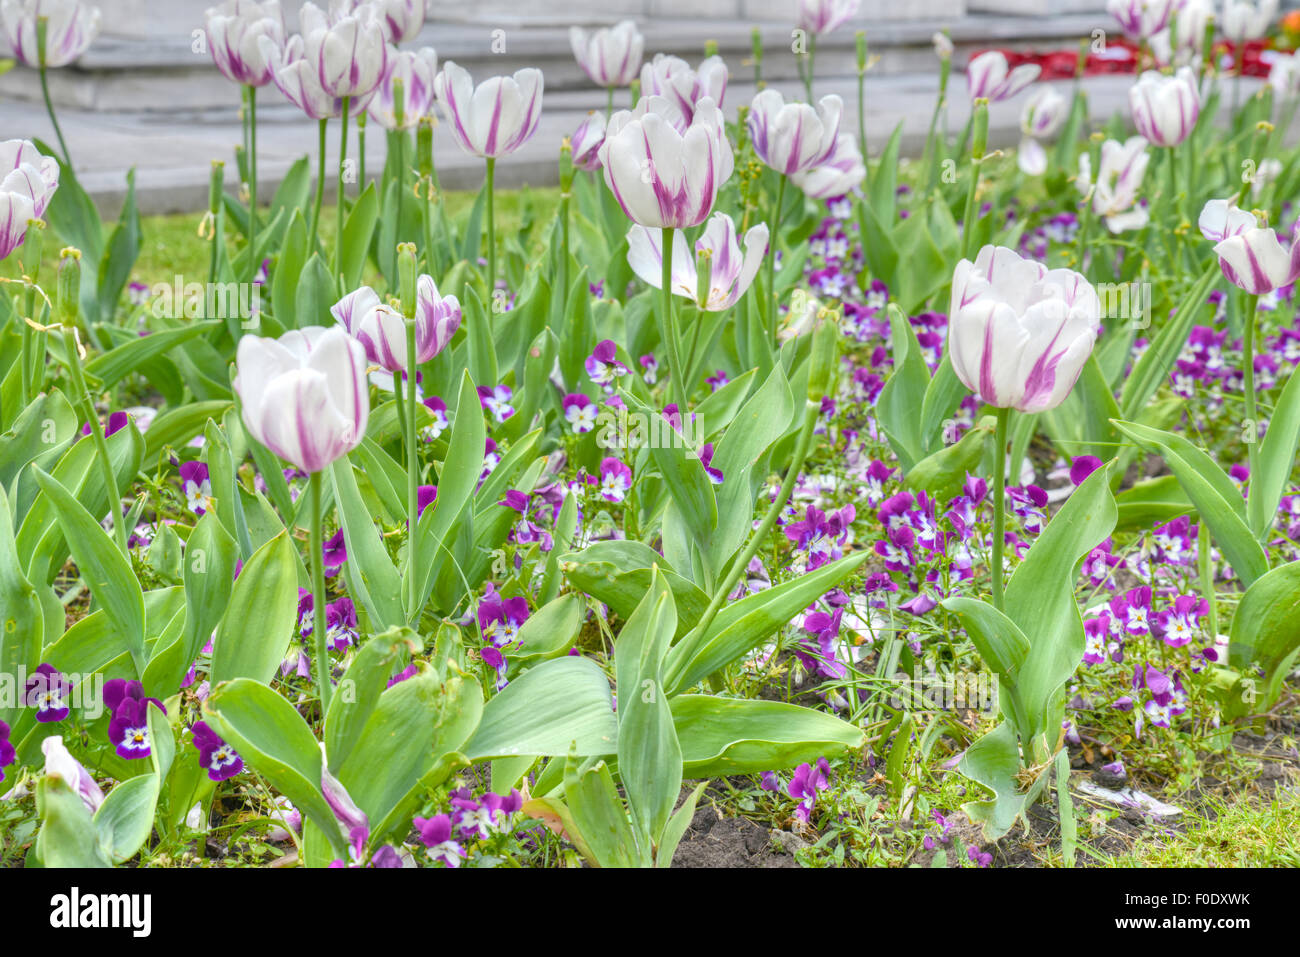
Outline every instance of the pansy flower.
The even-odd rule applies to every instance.
[[[135,698],[126,698],[113,710],[109,728],[109,739],[115,745],[118,756],[127,759],[145,758],[150,755],[150,737],[147,717],[149,701]]]
[[[604,457],[600,464],[599,494],[606,502],[619,503],[625,499],[632,486],[632,472],[629,466],[618,459],[613,457]]]
[[[706,383],[710,388],[710,392],[714,392],[731,382],[725,370],[718,369],[713,376],[706,377]]]
[[[452,837],[452,820],[449,814],[440,814],[430,818],[415,817],[413,822],[421,841],[425,846],[430,859],[449,868],[457,868],[466,856],[465,848]]]
[[[209,778],[213,781],[221,781],[233,777],[243,770],[243,762],[238,753],[203,721],[197,721],[192,728],[192,743],[199,752],[201,766],[208,771]]]
[[[4,767],[16,762],[16,751],[10,740],[10,726],[0,719],[0,781],[5,780]]]
[[[477,619],[483,639],[495,647],[500,648],[517,641],[519,629],[529,617],[527,600],[521,596],[503,599],[490,583],[487,593],[479,603],[477,614]]]
[[[647,385],[653,385],[657,382],[658,364],[654,354],[645,354],[640,357],[638,361],[642,368],[642,375],[643,379]]]
[[[348,560],[348,553],[344,533],[341,527],[333,536],[323,542],[322,547],[322,555],[325,576],[332,577],[337,575],[342,565]]]
[[[456,796],[451,797],[454,821],[458,832],[464,838],[486,839],[496,832],[507,830],[512,816],[522,808],[522,796],[517,789],[512,789],[510,795],[504,796],[489,792],[476,800],[470,797]]]
[[[572,431],[576,434],[582,434],[592,431],[595,427],[598,411],[596,404],[587,395],[580,393],[571,393],[565,395],[562,400],[562,412]]]
[[[824,757],[819,759],[814,766],[804,762],[797,767],[787,788],[787,793],[800,802],[794,817],[807,823],[814,807],[817,793],[828,788],[830,769],[827,761]]]
[[[591,381],[609,391],[614,381],[628,372],[627,367],[617,359],[616,344],[611,340],[607,339],[599,342],[591,354],[584,360],[584,367]]]
[[[1150,586],[1142,586],[1129,590],[1124,596],[1124,630],[1131,635],[1146,635],[1150,633],[1151,591]]]
[[[835,658],[844,608],[837,608],[832,614],[815,610],[803,619],[803,628],[811,640],[804,639],[794,646],[793,652],[807,671],[815,672],[832,679],[844,678],[847,674],[847,668]]]
[[[325,606],[326,624],[326,641],[336,651],[343,651],[358,639],[358,622],[354,604],[350,598],[342,597]]]
[[[477,389],[483,410],[489,412],[498,424],[502,423],[516,412],[510,401],[514,391],[507,385],[502,384],[494,387],[479,386]]]
[[[1156,631],[1165,643],[1171,647],[1181,647],[1190,643],[1199,631],[1199,624],[1202,617],[1208,615],[1209,605],[1206,599],[1190,595],[1178,595],[1170,606],[1157,614],[1155,619]]]
[[[445,402],[437,396],[428,396],[422,402],[432,415],[432,422],[423,426],[420,433],[422,438],[425,442],[433,442],[449,427],[450,423]]]
[[[723,484],[724,479],[724,475],[723,471],[711,465],[714,454],[714,447],[712,443],[707,443],[700,450],[698,454],[699,459],[705,470],[707,476],[712,484],[717,485]]]
[[[417,519],[421,516],[426,508],[436,502],[438,491],[437,486],[431,485],[422,485],[417,487]]]
[[[51,665],[42,662],[24,685],[24,705],[36,709],[36,721],[44,723],[57,722],[67,717],[70,712],[68,699],[73,687],[66,677]]]
[[[185,496],[187,508],[197,516],[201,516],[214,508],[212,490],[207,463],[199,461],[191,461],[180,464],[179,474],[182,484],[182,490]]]

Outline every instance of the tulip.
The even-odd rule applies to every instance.
[[[802,30],[814,35],[824,35],[834,31],[858,13],[861,0],[798,0],[798,25]]]
[[[720,110],[724,103],[728,74],[724,61],[717,55],[707,57],[696,70],[692,70],[686,62],[677,57],[658,54],[641,68],[641,93],[643,97],[661,96],[671,99],[687,120],[692,119],[702,100],[708,99]]]
[[[1224,36],[1234,44],[1240,45],[1250,41],[1259,39],[1265,35],[1278,10],[1278,0],[1225,0],[1221,25]]]
[[[45,757],[44,773],[48,776],[55,776],[63,780],[81,799],[88,812],[94,814],[106,798],[103,792],[86,769],[67,749],[60,734],[46,737],[42,742],[41,749]]]
[[[1183,66],[1171,77],[1155,71],[1146,71],[1129,92],[1129,102],[1134,123],[1139,133],[1154,145],[1171,148],[1180,145],[1190,134],[1198,119],[1201,105],[1197,82],[1191,68]]]
[[[733,174],[733,154],[726,136],[722,115],[712,99],[706,97],[697,104],[688,125],[671,101],[657,97],[643,97],[635,111],[618,111],[609,121],[606,137],[598,152],[606,182],[628,217],[640,225],[664,228],[690,228],[703,222],[711,212],[719,189]]]
[[[1066,269],[1051,270],[1004,247],[984,246],[973,263],[962,259],[954,273],[950,314],[950,348],[953,368],[959,379],[989,405],[1033,413],[1055,408],[1066,398],[1092,350],[1100,327],[1100,300],[1083,275]]]
[[[1052,270],[1005,247],[984,246],[973,263],[963,258],[957,265],[952,282],[949,334],[950,360],[960,382],[997,410],[995,449],[991,572],[993,606],[1002,611],[1007,438],[1011,409],[1033,414],[1057,407],[1067,397],[1091,353],[1100,329],[1100,298],[1082,274],[1065,269]]]
[[[493,76],[475,88],[471,75],[452,61],[447,61],[435,81],[435,94],[456,141],[467,152],[489,160],[515,152],[535,133],[541,112],[543,81],[542,71],[532,68],[521,69],[512,76]]]
[[[1267,83],[1272,87],[1276,100],[1290,100],[1300,93],[1300,54],[1279,54],[1271,65]]]
[[[365,349],[342,329],[307,328],[290,331],[278,339],[249,336],[240,340],[237,352],[237,374],[233,386],[241,401],[243,423],[253,437],[281,458],[308,473],[318,473],[359,445],[364,437],[369,411]]]
[[[1021,115],[1021,129],[1023,136],[1017,155],[1018,167],[1028,175],[1041,175],[1046,171],[1047,163],[1046,153],[1038,139],[1053,136],[1064,122],[1068,109],[1066,99],[1049,86],[1041,86],[1026,102]]]
[[[601,168],[599,150],[605,139],[606,133],[606,118],[604,114],[593,111],[589,113],[570,137],[573,164],[579,168],[592,172]]]
[[[44,67],[56,68],[64,66],[79,58],[91,45],[99,33],[102,16],[98,8],[88,6],[77,0],[4,0],[0,5],[0,16],[3,20],[4,35],[15,57],[27,67],[37,69]],[[48,23],[43,58],[39,47],[37,33],[37,20],[46,17]]]
[[[1137,204],[1137,195],[1150,159],[1146,139],[1136,135],[1122,144],[1115,140],[1107,140],[1102,144],[1097,182],[1093,184],[1089,154],[1085,152],[1080,155],[1077,183],[1081,192],[1086,196],[1091,192],[1093,211],[1104,220],[1109,230],[1114,234],[1145,226],[1149,218],[1146,208]]]
[[[967,67],[968,92],[972,102],[981,98],[994,102],[1005,100],[1015,95],[1037,79],[1042,68],[1035,64],[1023,64],[1011,69],[1004,54],[998,51],[987,51],[973,58]]]
[[[671,292],[696,302],[700,309],[713,312],[728,309],[737,302],[752,283],[763,261],[770,232],[765,224],[756,224],[745,233],[743,254],[732,217],[717,211],[709,220],[704,232],[694,244],[695,257],[689,256],[687,239],[680,233],[675,233],[671,267]],[[654,288],[662,288],[662,230],[634,225],[628,233],[628,263],[638,277]],[[697,260],[707,262],[710,271],[702,283],[697,269]]]
[[[407,360],[406,321],[398,308],[381,302],[378,295],[369,286],[363,286],[341,299],[330,311],[340,323],[363,347],[370,362],[392,373],[409,373]],[[415,323],[417,364],[427,362],[440,353],[453,337],[461,322],[461,307],[455,295],[440,296],[433,278],[427,274],[418,278]]]
[[[1203,51],[1207,26],[1215,11],[1213,0],[1183,0],[1180,6],[1176,4],[1166,27],[1151,34],[1148,39],[1152,53],[1158,63],[1163,66],[1173,65],[1180,66],[1198,58]],[[1176,48],[1170,45],[1176,41]]]
[[[5,259],[24,242],[30,222],[36,217],[29,168],[10,171],[0,183],[0,260]]]
[[[299,15],[306,59],[316,69],[321,87],[332,96],[346,98],[367,96],[376,89],[388,69],[388,47],[385,28],[376,8],[367,4],[360,5],[351,13],[342,14],[342,9],[328,15],[309,1],[303,5]]]
[[[816,199],[829,200],[844,196],[856,189],[864,180],[867,172],[856,140],[851,134],[843,133],[836,138],[835,146],[830,156],[822,163],[809,169],[792,175],[789,179],[805,194]]]
[[[373,8],[390,44],[397,45],[412,40],[417,36],[424,25],[426,14],[426,0],[346,0],[340,6],[349,13],[355,13],[358,8],[365,7]]]
[[[0,194],[15,197],[9,202],[20,202],[24,199],[30,202],[31,209],[27,217],[19,221],[15,220],[9,224],[25,234],[28,218],[42,218],[59,184],[60,169],[57,160],[43,155],[30,141],[16,139],[0,142]],[[15,246],[23,240],[20,234]]]
[[[1218,255],[1222,272],[1229,281],[1253,296],[1259,296],[1291,283],[1300,275],[1300,244],[1293,233],[1290,250],[1284,248],[1274,229],[1259,226],[1252,214],[1228,204],[1226,200],[1211,200],[1204,206],[1198,224],[1204,236],[1216,243],[1214,251]]]
[[[435,99],[434,86],[438,71],[436,54],[433,48],[423,47],[418,52],[389,50],[388,58],[389,66],[369,103],[368,114],[387,130],[407,130],[417,126],[421,118],[432,114]],[[397,115],[396,91],[399,84],[402,94],[402,117],[399,123]]]
[[[611,28],[603,28],[590,32],[578,26],[571,27],[569,37],[574,56],[580,67],[594,83],[607,89],[612,102],[613,88],[629,85],[641,69],[645,40],[632,20],[626,18]]]
[[[1131,40],[1138,41],[1147,39],[1166,28],[1174,9],[1178,4],[1178,0],[1108,0],[1107,10],[1119,22],[1121,29]]]
[[[209,52],[219,71],[230,80],[244,86],[260,87],[272,82],[273,73],[270,55],[273,51],[282,50],[286,43],[286,30],[278,0],[266,0],[260,3],[249,0],[227,0],[222,5],[206,10],[206,35]]]
[[[277,50],[268,38],[260,40],[272,72],[272,80],[277,89],[309,118],[319,121],[340,117],[342,113],[343,98],[328,93],[322,85],[316,67],[305,58],[303,37],[296,35],[289,39],[282,49]],[[370,96],[349,98],[349,115],[354,117],[367,110],[374,94]]]
[[[748,118],[748,128],[756,154],[767,165],[785,176],[806,171],[827,162],[836,148],[842,104],[840,96],[830,95],[822,98],[816,109],[805,103],[786,103],[779,91],[767,89],[754,96]]]

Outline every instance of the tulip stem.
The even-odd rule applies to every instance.
[[[70,170],[73,164],[54,110],[48,87],[47,76],[47,69],[43,64],[39,70],[40,81],[44,102],[62,152],[65,163]]]
[[[614,86],[607,87],[607,99],[606,120],[608,120],[612,116],[614,100]]]
[[[994,509],[992,555],[990,572],[993,607],[999,611],[1003,611],[1004,599],[1003,572],[1003,557],[1005,533],[1005,493],[1007,458],[1008,426],[1011,408],[1000,408],[996,410],[997,422],[995,436]]]
[[[770,247],[767,260],[768,300],[768,324],[773,346],[778,345],[777,329],[778,303],[775,285],[775,262],[787,179],[784,174],[779,174],[779,182],[776,200],[772,216],[772,224],[770,236]]]
[[[367,113],[362,111],[357,118],[358,148],[359,169],[358,174],[359,191],[364,189],[366,173],[366,129]]]
[[[249,85],[248,90],[250,140],[250,151],[248,156],[250,189],[249,212],[249,239],[248,237],[250,288],[256,280],[260,264],[257,257],[257,199],[258,195],[257,176],[257,130],[256,107],[256,87]]]
[[[487,244],[487,293],[489,298],[488,307],[491,310],[496,286],[496,254],[494,208],[495,158],[487,156],[485,185],[486,193]]]
[[[980,175],[980,161],[972,157],[970,180],[963,214],[961,252],[963,259],[971,259],[975,236],[975,220],[976,198]]]
[[[703,616],[692,631],[696,638],[690,651],[707,637],[707,631],[729,595],[759,549],[766,540],[787,502],[810,451],[812,439],[820,414],[820,402],[806,400],[804,418],[792,459],[777,496],[770,506],[761,524],[753,533],[745,549],[728,569]],[[693,654],[683,653],[677,659],[685,664],[690,662]],[[669,675],[669,681],[679,676]]]
[[[310,566],[312,578],[313,602],[313,636],[315,648],[315,665],[317,689],[321,705],[322,719],[328,710],[332,691],[326,629],[321,502],[321,472],[314,472],[309,475],[310,538]]]
[[[417,447],[418,442],[416,380],[417,369],[416,354],[416,333],[414,315],[415,302],[403,303],[407,342],[407,402],[408,408],[407,459],[408,525],[407,558],[407,582],[409,593],[406,604],[408,621],[412,622],[418,630],[420,610],[416,608],[416,571],[418,567],[416,559],[418,507],[419,465]]]
[[[318,165],[316,189],[313,207],[310,219],[311,250],[314,254],[318,247],[319,220],[323,203],[326,156],[327,117],[318,121]]]
[[[1243,386],[1245,394],[1248,462],[1251,481],[1258,481],[1257,458],[1258,434],[1258,419],[1254,369],[1254,344],[1258,296],[1247,294],[1246,299],[1243,338]]]
[[[661,291],[663,311],[662,333],[668,353],[669,367],[669,377],[674,398],[684,429],[687,422],[687,396],[685,378],[686,371],[680,361],[678,333],[672,305],[672,260],[676,229],[666,226],[662,229],[661,272]]]
[[[110,512],[113,520],[113,534],[119,550],[130,559],[119,489],[108,447],[106,436],[84,378],[75,326],[64,326],[64,345],[75,397],[90,425],[109,499]]]
[[[343,263],[345,198],[345,185],[344,174],[346,163],[350,98],[345,95],[342,99],[341,131],[337,189],[337,232],[335,246],[334,274],[340,283],[340,292],[344,291],[345,282],[342,277]]]

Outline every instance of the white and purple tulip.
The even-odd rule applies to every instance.
[[[694,244],[695,256],[689,255],[687,241],[681,233],[674,233],[671,293],[693,300],[702,309],[712,312],[728,309],[736,303],[753,282],[761,266],[767,250],[769,230],[766,224],[757,224],[746,232],[742,251],[733,220],[725,213],[715,212],[709,220],[704,232]],[[634,225],[628,233],[628,262],[635,273],[651,287],[662,288],[662,230]],[[705,301],[698,301],[699,285],[697,256],[707,250],[710,270]]]
[[[1104,220],[1113,234],[1144,227],[1149,219],[1148,209],[1138,202],[1138,195],[1150,158],[1147,139],[1135,135],[1122,144],[1115,140],[1107,140],[1102,144],[1097,182],[1093,185],[1090,156],[1087,152],[1081,153],[1079,159],[1079,173],[1076,181],[1080,192],[1086,196],[1091,192],[1093,211]]]
[[[801,102],[786,103],[782,95],[774,89],[765,89],[754,97],[748,117],[747,125],[756,154],[768,166],[786,176],[805,171],[826,163],[835,151],[843,105],[840,96],[832,94],[821,98],[816,108]]]
[[[798,0],[797,19],[799,28],[816,35],[825,35],[837,29],[858,13],[860,6],[860,0]]]
[[[1042,85],[1030,96],[1022,110],[1020,123],[1023,136],[1017,155],[1018,167],[1028,175],[1041,175],[1046,171],[1047,163],[1046,153],[1039,139],[1054,136],[1064,122],[1068,108],[1065,98],[1050,86]]]
[[[426,0],[348,0],[347,5],[349,11],[361,6],[369,6],[375,9],[384,28],[387,41],[395,46],[414,39],[418,35],[424,24],[426,16]]]
[[[276,50],[270,40],[265,38],[261,41],[264,52],[272,69],[272,80],[281,93],[310,118],[316,120],[338,118],[342,112],[342,97],[334,96],[322,87],[316,67],[305,58],[303,37],[296,35],[289,39],[283,50]],[[349,117],[355,117],[366,111],[373,94],[367,96],[349,98]]]
[[[87,810],[92,813],[96,812],[105,799],[103,792],[86,769],[67,749],[61,735],[51,735],[42,740],[41,749],[45,757],[44,774],[59,777],[80,797]]]
[[[651,62],[641,68],[641,93],[643,97],[662,96],[672,100],[687,119],[691,119],[701,100],[708,99],[719,109],[723,106],[729,73],[723,60],[717,54],[707,58],[694,70],[681,58],[658,53]]]
[[[1229,204],[1227,200],[1210,200],[1203,209],[1197,222],[1204,236],[1216,244],[1213,249],[1218,256],[1223,275],[1233,284],[1253,295],[1261,295],[1291,283],[1300,275],[1300,245],[1294,232],[1289,250],[1284,247],[1273,229],[1260,226],[1252,214]]]
[[[318,473],[359,445],[364,437],[370,407],[365,349],[342,328],[308,327],[286,333],[278,339],[249,336],[241,338],[237,353],[237,373],[233,386],[241,401],[242,420],[251,435],[279,457],[308,473]]]
[[[447,61],[435,81],[435,94],[456,141],[466,152],[485,158],[494,158],[513,153],[535,133],[540,118],[544,83],[541,71],[534,68],[521,69],[511,76],[493,76],[475,87],[470,73],[452,61]]]
[[[866,172],[856,137],[848,133],[842,133],[837,137],[831,154],[821,163],[811,168],[791,175],[790,180],[807,195],[816,199],[829,200],[845,196],[857,188],[865,180]]]
[[[967,80],[970,99],[986,98],[990,103],[1001,101],[1014,96],[1036,80],[1041,72],[1041,67],[1036,64],[1022,64],[1011,70],[1006,55],[993,49],[974,57],[967,66]]]
[[[593,110],[579,125],[570,138],[573,162],[576,167],[592,172],[601,168],[599,150],[605,139],[606,133],[606,116],[602,113]]]
[[[974,262],[960,260],[955,271],[952,286],[949,341],[953,368],[961,382],[991,406],[1033,413],[1057,407],[1069,394],[1094,346],[1100,327],[1100,301],[1094,289],[1081,274],[1065,269],[1052,270],[1009,249],[990,245],[981,249]]]
[[[11,140],[0,143],[0,260],[4,259],[23,243],[31,220],[41,218],[58,186],[59,168],[57,160],[42,155],[32,143],[24,140]]]
[[[1225,37],[1235,44],[1259,39],[1264,36],[1278,11],[1279,5],[1278,0],[1225,0],[1221,24],[1221,28]]]
[[[1181,66],[1199,59],[1203,50],[1207,25],[1211,18],[1215,16],[1215,5],[1213,0],[1181,0],[1168,18],[1168,25],[1149,36],[1150,49],[1157,63],[1162,66]]]
[[[384,25],[377,9],[369,4],[360,5],[350,14],[336,8],[328,15],[309,1],[303,5],[299,14],[303,44],[303,56],[316,72],[318,84],[324,92],[338,98],[354,98],[367,97],[375,91],[388,69],[388,44]]]
[[[45,66],[55,68],[67,65],[81,56],[97,37],[101,24],[101,11],[76,0],[3,0],[0,4],[0,18],[3,22],[4,34],[15,57],[26,66],[37,69],[41,66],[37,32],[38,18],[47,18]]]
[[[1108,12],[1115,18],[1124,34],[1134,41],[1144,40],[1167,28],[1175,7],[1179,6],[1179,0],[1108,0],[1106,7]]]
[[[1191,68],[1183,66],[1171,77],[1156,71],[1146,71],[1129,91],[1129,100],[1132,117],[1138,132],[1152,144],[1164,147],[1177,147],[1189,136],[1199,117],[1201,105],[1197,81]]]
[[[387,130],[406,130],[415,127],[423,117],[432,115],[435,101],[434,86],[438,71],[436,51],[429,46],[416,51],[397,51],[394,47],[388,50],[388,68],[369,102],[369,116]],[[400,79],[402,90],[402,120],[399,125],[397,117],[396,84]]]
[[[219,71],[230,80],[245,86],[262,87],[273,80],[272,58],[275,51],[283,51],[287,41],[287,32],[278,0],[265,0],[259,3],[252,0],[227,0],[219,6],[207,9],[205,17],[207,42],[210,54]]]
[[[619,111],[610,119],[605,141],[598,151],[606,182],[626,214],[635,222],[647,227],[680,228],[695,226],[704,221],[711,212],[719,190],[733,172],[734,157],[726,135],[722,114],[711,98],[701,99],[688,126],[682,124],[681,112],[666,98],[643,96],[635,111]]]
[[[578,26],[571,27],[569,35],[573,54],[579,66],[596,85],[607,88],[627,86],[637,76],[642,64],[645,40],[632,19],[624,19],[611,28],[602,28],[590,32]]]
[[[407,372],[407,324],[399,309],[381,301],[377,293],[368,286],[362,286],[342,299],[331,308],[331,312],[339,322],[364,348],[369,361],[392,373]],[[453,295],[441,296],[432,277],[422,274],[417,281],[417,298],[415,315],[416,363],[427,362],[441,352],[451,340],[460,325],[462,312],[457,298]]]

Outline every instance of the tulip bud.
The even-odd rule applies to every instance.
[[[807,397],[810,402],[819,403],[834,388],[837,371],[840,315],[836,310],[820,309],[812,336]]]
[[[989,124],[988,109],[988,100],[984,98],[977,98],[974,103],[972,158],[977,161],[982,160],[986,154]]]
[[[224,162],[219,160],[213,160],[211,166],[209,189],[209,213],[214,216],[220,211],[222,199],[224,172]]]
[[[39,278],[45,224],[43,220],[34,219],[29,221],[23,248],[23,270],[34,285]]]
[[[758,27],[753,27],[751,31],[751,43],[752,57],[756,70],[761,67],[763,55],[761,32]]]
[[[575,169],[573,161],[573,147],[570,139],[566,137],[562,140],[559,163],[559,180],[561,193],[566,196],[571,190]]]
[[[415,244],[408,242],[404,242],[397,245],[397,262],[402,315],[409,320],[415,316],[417,297],[417,257]]]
[[[857,71],[860,76],[865,75],[868,55],[868,47],[866,33],[863,29],[856,32],[856,55]]]
[[[401,77],[396,77],[392,80],[393,112],[396,125],[396,129],[405,129],[406,101],[404,85]],[[364,127],[364,114],[359,118],[358,123]]]
[[[718,43],[715,39],[710,39],[705,42],[704,54],[706,58],[717,55],[719,50]]]
[[[81,281],[81,251],[74,247],[66,247],[61,251],[57,282],[56,307],[56,317],[60,325],[71,326],[75,325],[78,316]]]
[[[431,117],[422,117],[417,128],[416,145],[417,168],[421,177],[431,177],[433,172],[433,155],[432,146],[433,122]]]
[[[711,261],[712,257],[712,249],[702,246],[696,251],[696,271],[697,275],[696,294],[696,303],[702,307],[708,302],[711,287],[712,275]]]

